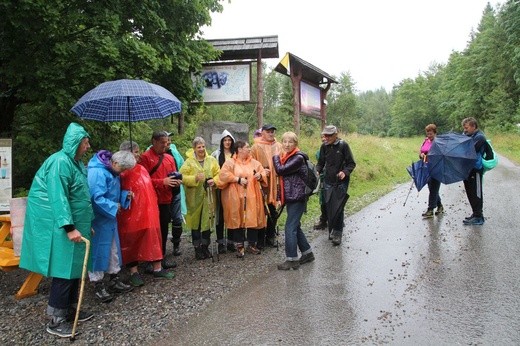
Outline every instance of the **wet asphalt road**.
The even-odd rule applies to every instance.
[[[441,196],[447,212],[439,217],[423,220],[420,214],[426,209],[427,187],[419,194],[414,188],[403,208],[410,184],[401,185],[391,193],[354,215],[347,217],[343,243],[340,247],[333,247],[324,231],[312,243],[316,257],[315,262],[301,266],[299,271],[282,272],[274,269],[214,304],[198,316],[191,318],[187,324],[160,338],[162,343],[181,345],[313,345],[362,344],[429,345],[507,345],[520,344],[520,213],[518,192],[520,188],[520,168],[501,157],[500,165],[484,177],[484,212],[486,219],[484,226],[463,226],[462,219],[471,214],[462,183],[441,186]]]

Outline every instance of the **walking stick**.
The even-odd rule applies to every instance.
[[[213,228],[215,216],[214,213],[214,206],[213,201],[212,186],[208,185],[206,189],[208,201],[208,207],[209,221],[210,233],[212,229]],[[211,242],[211,232],[210,235],[210,239],[211,249],[212,261],[214,264],[214,249],[215,243]],[[219,257],[218,246],[216,252],[217,256],[217,260],[219,261]]]
[[[405,200],[403,204],[403,208],[406,205],[407,201],[412,189],[413,189],[414,182],[412,178],[412,182],[411,184]]]
[[[246,235],[247,231],[246,220],[247,220],[246,216],[247,210],[247,186],[244,186],[244,201],[243,218],[244,236],[244,237],[248,236]],[[243,246],[245,247],[245,239],[244,242]],[[244,255],[240,258],[244,259]]]
[[[81,278],[80,291],[76,311],[72,332],[70,339],[71,343],[75,340],[75,336],[76,328],[78,323],[80,310],[83,298],[85,282],[86,275],[90,249],[90,241],[82,236],[81,239],[86,245],[83,265]]]

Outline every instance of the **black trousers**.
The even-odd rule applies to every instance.
[[[162,245],[163,256],[166,256],[166,246],[168,235],[169,228],[169,224],[171,220],[171,205],[169,204],[160,204],[158,205],[159,209],[159,218],[161,231]]]
[[[482,176],[483,170],[477,170],[473,169],[468,178],[464,181],[464,185],[468,199],[472,209],[473,216],[478,217],[483,217],[483,195]]]
[[[246,236],[246,230],[243,228],[238,228],[240,229],[235,229],[231,230],[233,235],[233,241],[236,243],[243,244],[245,240]],[[258,239],[258,229],[248,229],[247,232],[247,240],[249,244],[250,245],[254,245],[257,243]]]
[[[78,297],[79,279],[74,279],[52,278],[49,298],[47,312],[48,315],[59,317],[66,317],[71,307],[77,303]]]
[[[272,217],[268,217],[267,220],[267,225],[265,235],[266,238],[269,239],[275,238],[276,234],[276,227],[277,219],[276,214],[277,216],[276,210],[276,206],[271,204],[268,204],[269,213],[273,216]]]

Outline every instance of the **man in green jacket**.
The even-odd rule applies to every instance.
[[[62,337],[70,337],[72,333],[72,321],[74,317],[86,245],[81,240],[82,236],[90,240],[93,213],[87,180],[87,171],[81,159],[90,147],[88,134],[80,124],[70,123],[63,140],[62,149],[49,157],[43,164],[35,175],[28,197],[20,262],[20,267],[52,278],[47,313],[51,318],[46,329],[49,333]],[[78,318],[83,321],[90,319],[93,315],[83,311]]]

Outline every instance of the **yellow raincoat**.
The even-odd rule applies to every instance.
[[[270,174],[268,178],[268,185],[264,190],[267,196],[267,203],[275,206],[279,197],[277,192],[279,187],[278,180],[278,176],[275,171],[272,158],[274,154],[276,148],[278,148],[279,153],[283,151],[282,144],[276,141],[270,142],[265,141],[261,138],[257,138],[251,148],[251,154],[254,159],[259,161],[262,166],[270,170]]]
[[[187,158],[180,170],[183,176],[183,184],[185,188],[186,200],[187,207],[186,222],[187,227],[191,230],[198,230],[202,231],[211,230],[215,216],[216,186],[210,189],[210,196],[208,196],[208,192],[203,181],[196,182],[195,178],[197,174],[202,172],[208,178],[212,178],[216,184],[218,180],[220,169],[218,162],[214,157],[206,154],[203,167],[194,156],[193,150],[187,151]]]
[[[224,210],[224,221],[228,229],[236,229],[240,228],[257,229],[266,227],[267,220],[265,214],[260,185],[267,186],[267,178],[262,164],[258,161],[250,157],[245,160],[238,159],[236,153],[232,158],[225,161],[220,171],[218,186],[222,190],[221,197]],[[236,181],[237,177],[248,179],[248,184],[246,188],[240,185]],[[254,177],[254,171],[261,174],[262,178],[258,182]],[[244,193],[246,202],[246,212],[244,216]]]

